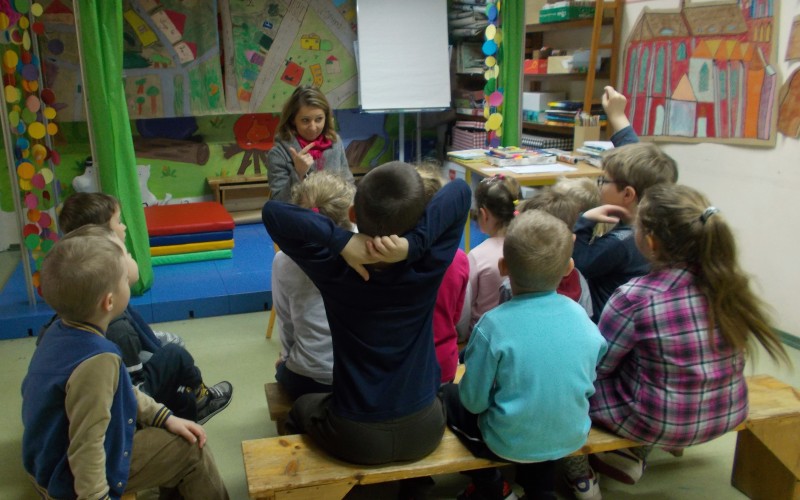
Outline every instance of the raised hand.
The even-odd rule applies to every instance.
[[[309,152],[314,145],[314,143],[310,143],[298,152],[293,147],[289,147],[289,152],[293,162],[294,167],[300,179],[304,178],[312,166],[314,161]]]
[[[627,98],[611,86],[605,86],[602,98],[602,104],[607,116],[608,120],[614,131],[618,131],[630,125],[630,123],[625,113]]]

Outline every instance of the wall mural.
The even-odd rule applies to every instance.
[[[773,0],[748,0],[743,2],[684,4],[680,10],[652,10],[645,7],[629,36],[625,50],[623,91],[629,99],[629,115],[635,131],[641,136],[663,141],[714,142],[768,146],[774,146],[776,135],[778,80],[776,69],[776,5]]]

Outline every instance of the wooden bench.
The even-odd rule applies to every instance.
[[[327,455],[307,435],[292,435],[243,441],[242,446],[249,496],[255,499],[325,499],[342,498],[354,486],[505,465],[509,464],[474,457],[448,428],[439,446],[433,453],[418,461],[377,466],[365,466],[346,463]],[[737,427],[738,436],[731,484],[752,499],[800,499],[800,394],[796,389],[768,376],[748,377],[750,413],[746,422]],[[638,444],[594,426],[584,446],[572,455],[580,455],[633,447]],[[269,403],[271,419],[281,426],[291,405],[291,400],[273,383],[265,387]]]

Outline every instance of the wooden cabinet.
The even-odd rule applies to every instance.
[[[618,65],[623,7],[621,0],[606,2],[602,0],[596,0],[594,18],[542,24],[529,24],[525,26],[525,39],[524,58],[531,59],[534,51],[546,47],[571,50],[584,49],[590,51],[587,72],[574,73],[522,75],[524,92],[564,92],[569,100],[583,101],[583,110],[590,110],[593,103],[599,104],[604,85],[615,85],[618,72]],[[522,121],[523,132],[552,132],[567,135],[572,133],[572,127],[547,125]],[[597,65],[598,55],[601,59],[601,64]]]

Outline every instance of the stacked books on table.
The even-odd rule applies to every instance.
[[[607,141],[586,141],[582,147],[576,148],[576,152],[587,156],[586,160],[591,164],[600,168],[603,153],[614,148],[613,142]]]
[[[502,167],[532,165],[538,165],[555,163],[557,159],[556,155],[541,149],[533,149],[510,146],[508,147],[490,148],[487,154],[486,161],[493,166]]]

